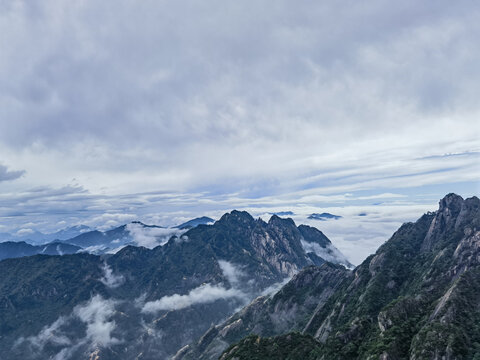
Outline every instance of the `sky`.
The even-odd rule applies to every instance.
[[[451,191],[466,197],[480,194],[480,66],[480,9],[475,1],[362,1],[233,1],[217,0],[195,1],[26,1],[0,0],[0,232],[53,231],[78,223],[105,229],[134,220],[168,226],[204,214],[218,219],[226,210],[241,209],[263,217],[270,212],[293,211],[296,222],[305,222],[309,213],[326,211],[343,216],[340,220],[309,222],[321,229],[356,264],[377,248],[402,222],[415,220],[428,210],[436,210],[439,199]]]

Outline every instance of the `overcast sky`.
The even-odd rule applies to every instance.
[[[480,164],[480,13],[477,1],[247,1],[210,0],[204,1],[0,1],[0,232],[33,229],[48,231],[79,223],[105,228],[136,219],[167,226],[196,215],[220,216],[227,209],[246,209],[257,215],[278,210],[292,210],[300,221],[311,212],[337,212],[344,216],[342,223],[324,222],[317,224],[345,252],[362,245],[366,254],[386,240],[400,223],[418,218],[424,211],[436,209],[438,200],[450,191],[466,197],[479,194]]]

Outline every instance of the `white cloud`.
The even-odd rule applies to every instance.
[[[104,276],[99,280],[107,286],[113,288],[115,288],[123,284],[123,283],[125,279],[123,275],[117,275],[113,274],[113,271],[110,266],[106,263],[105,262],[103,268]]]
[[[316,243],[310,242],[304,241],[306,240],[301,240],[302,247],[304,248],[305,252],[313,252],[318,256],[329,262],[336,263],[349,267],[349,262],[347,259],[335,246],[328,244],[325,248]]]
[[[272,296],[275,294],[285,285],[292,279],[292,277],[288,277],[283,280],[283,281],[276,283],[275,283],[268,287],[263,290],[261,294],[263,296]]]
[[[145,313],[155,313],[164,310],[168,311],[171,310],[178,310],[197,304],[202,304],[215,302],[216,300],[223,299],[239,299],[246,302],[248,298],[242,291],[233,288],[227,289],[218,285],[205,284],[199,287],[192,289],[188,294],[184,295],[175,294],[170,296],[165,296],[158,300],[147,302],[143,305],[142,312]]]
[[[111,345],[120,343],[120,340],[112,336],[112,333],[116,326],[115,321],[111,320],[111,318],[115,312],[115,301],[103,299],[100,295],[94,295],[87,304],[75,307],[73,314],[87,325],[85,341],[88,341],[92,347],[97,346],[105,347]]]
[[[17,340],[14,346],[18,346],[24,342],[28,342],[34,347],[40,350],[42,350],[47,343],[51,343],[55,345],[61,345],[66,346],[71,344],[71,340],[61,332],[60,328],[66,323],[66,317],[59,317],[55,322],[48,326],[46,326],[35,336],[31,336],[27,338],[22,337]]]
[[[240,267],[233,264],[227,261],[223,260],[218,260],[218,263],[221,269],[224,276],[225,276],[232,287],[236,287],[238,286],[240,282],[240,278],[245,276],[245,274],[240,268]]]
[[[136,219],[136,215],[127,213],[119,213],[116,212],[112,213],[103,213],[99,215],[96,215],[84,222],[84,224],[99,230],[108,230],[114,227],[119,226]]]
[[[35,233],[34,232],[34,230],[30,229],[26,228],[28,229],[21,229],[16,232],[16,235],[23,236],[31,234]]]
[[[99,295],[95,295],[87,302],[81,305],[77,305],[69,316],[62,316],[50,325],[44,327],[37,335],[26,338],[21,338],[14,343],[16,347],[26,344],[32,347],[32,352],[42,351],[47,344],[57,346],[63,348],[52,358],[57,359],[67,359],[73,356],[77,350],[83,347],[90,349],[98,347],[106,347],[120,343],[122,342],[111,334],[115,329],[116,325],[112,318],[115,313],[115,307],[116,301],[109,299],[105,299]],[[85,335],[81,338],[71,338],[71,332],[66,331],[65,327],[70,326],[73,319],[78,319],[86,325],[86,330]]]
[[[180,236],[187,230],[183,230],[168,228],[146,227],[141,224],[135,223],[130,223],[127,225],[127,229],[132,237],[136,245],[141,246],[148,248],[153,248],[157,246],[163,245],[173,236]]]

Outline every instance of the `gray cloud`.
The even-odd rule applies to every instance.
[[[10,170],[5,166],[0,164],[0,182],[5,181],[14,180],[19,178],[25,174],[25,170],[16,171],[12,171]]]
[[[216,0],[200,2],[186,0],[172,4],[148,0],[141,3],[84,1],[74,5],[52,0],[35,3],[24,1],[2,2],[0,14],[0,49],[0,150],[3,162],[28,171],[15,182],[3,182],[0,194],[0,216],[5,227],[15,229],[32,222],[31,228],[54,229],[58,221],[68,224],[84,223],[104,229],[137,219],[167,226],[196,214],[216,216],[231,208],[258,209],[292,207],[358,206],[359,198],[390,192],[407,196],[406,202],[431,206],[446,192],[478,193],[480,136],[478,95],[480,88],[479,60],[480,12],[472,2],[453,3],[445,0],[437,2],[434,9],[428,1],[389,2],[372,0],[360,4],[354,1],[290,2],[243,1],[235,3]],[[397,203],[397,222],[405,219],[404,205]],[[0,181],[8,174],[18,173],[0,167]],[[444,157],[444,154],[470,154]]]

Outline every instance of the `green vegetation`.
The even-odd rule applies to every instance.
[[[454,194],[449,194],[441,201],[439,212],[425,214],[417,222],[404,224],[376,253],[368,258],[354,270],[353,276],[342,282],[319,311],[312,313],[307,326],[301,331],[322,340],[303,350],[308,353],[314,351],[324,359],[378,359],[383,356],[393,359],[407,359],[413,356],[416,360],[438,358],[461,359],[480,359],[480,249],[478,232],[480,228],[480,200],[476,197],[465,200]],[[300,308],[305,300],[300,296],[290,295]],[[247,353],[247,347],[254,344],[250,341],[240,343],[242,351]],[[268,340],[267,344],[280,344],[281,335]],[[290,291],[288,286],[281,291]]]
[[[247,337],[239,343],[228,348],[220,360],[269,360],[273,359],[294,360],[311,360],[320,359],[320,349],[317,342],[311,336],[303,335],[296,333],[291,333],[286,335],[270,338],[262,338],[255,335],[251,335]]]

